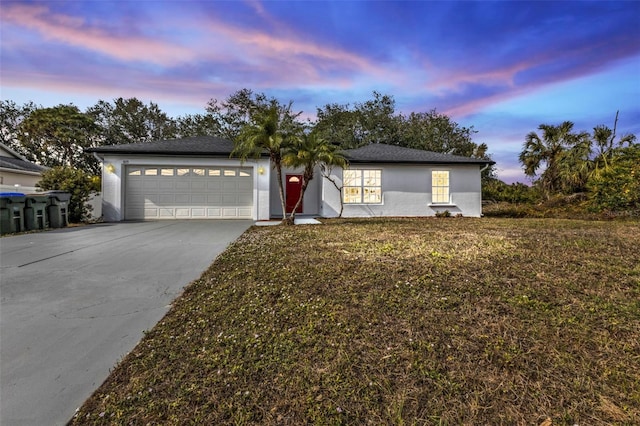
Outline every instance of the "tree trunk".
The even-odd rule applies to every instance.
[[[283,217],[283,224],[287,221],[286,211],[286,207],[284,189],[284,185],[282,179],[282,168],[280,160],[276,158],[277,159],[273,159],[276,170],[278,182],[281,205]]]

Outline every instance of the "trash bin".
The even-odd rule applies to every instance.
[[[21,193],[9,192],[0,193],[0,234],[6,234],[24,231],[24,215],[25,195]]]
[[[49,226],[52,228],[60,228],[68,225],[68,214],[69,210],[70,193],[62,191],[49,191],[44,193],[43,193],[47,198],[47,215],[49,222]]]
[[[47,206],[49,197],[47,195],[39,194],[27,194],[26,196],[24,214],[25,228],[28,230],[41,230],[47,228]]]

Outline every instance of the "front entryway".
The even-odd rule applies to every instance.
[[[301,194],[302,186],[303,175],[295,174],[297,175],[286,175],[285,195],[286,201],[286,213],[292,213],[295,206]],[[299,207],[296,211],[296,213],[302,213],[303,209],[303,203],[301,202]]]

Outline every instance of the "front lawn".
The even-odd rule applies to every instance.
[[[78,412],[71,424],[291,424],[407,424],[550,424],[583,425],[640,424],[640,223],[529,219],[429,219],[328,220],[324,225],[285,227],[253,227],[223,253],[200,279],[191,284],[162,321],[152,329]]]

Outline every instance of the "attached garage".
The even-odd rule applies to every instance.
[[[102,213],[105,221],[139,220],[204,219],[239,219],[260,220],[269,219],[270,196],[269,187],[271,178],[269,157],[265,155],[243,161],[233,155],[234,143],[228,140],[210,136],[199,136],[187,138],[123,145],[110,145],[87,149],[103,163],[102,186]]]
[[[251,219],[253,214],[253,169],[248,167],[207,167],[203,166],[193,167],[171,167],[159,165],[149,166],[127,166],[125,176],[125,220],[142,219]]]

